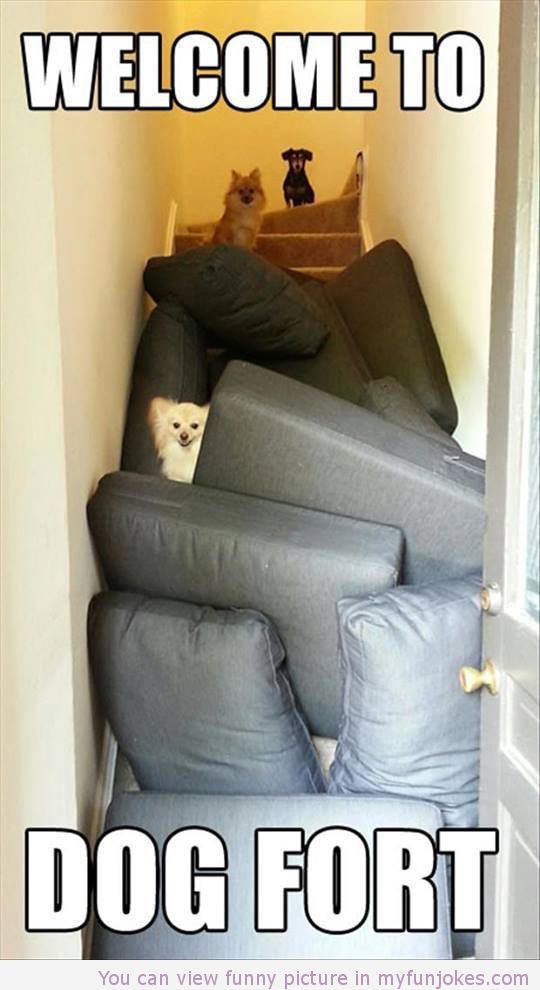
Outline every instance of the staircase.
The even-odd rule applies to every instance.
[[[303,274],[323,280],[330,280],[362,253],[361,239],[358,230],[358,194],[353,190],[333,199],[311,205],[274,211],[265,214],[256,246],[256,253],[279,267],[293,269]],[[176,254],[182,254],[211,240],[213,233],[213,224],[189,226],[186,230],[177,233],[175,242]]]

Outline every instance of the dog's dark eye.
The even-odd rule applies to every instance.
[[[180,423],[175,421],[172,425],[173,425],[173,428],[178,429],[180,427]]]
[[[199,424],[195,422],[190,424],[192,429],[197,429],[199,425]]]

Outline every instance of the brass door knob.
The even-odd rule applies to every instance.
[[[461,687],[465,693],[472,693],[484,687],[493,695],[498,694],[498,673],[492,661],[488,659],[484,663],[483,669],[479,670],[471,666],[465,666],[460,669],[459,675]]]
[[[497,615],[500,613],[502,606],[502,595],[501,590],[497,584],[487,584],[480,590],[480,603],[483,611],[490,615]]]

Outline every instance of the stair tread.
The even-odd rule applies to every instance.
[[[272,240],[285,239],[289,240],[312,239],[317,240],[330,239],[334,241],[338,239],[354,241],[359,239],[361,235],[357,232],[327,231],[320,232],[318,231],[308,231],[304,232],[279,232],[259,233],[257,239],[264,240]]]
[[[280,221],[283,220],[284,226],[283,233],[288,233],[287,228],[291,225],[309,223],[313,217],[335,210],[340,219],[336,232],[348,232],[355,233],[357,229],[357,220],[359,193],[355,191],[296,208],[283,207],[276,210],[269,211],[263,215],[263,233],[268,223],[275,233],[280,233],[279,226]],[[211,234],[216,223],[208,222],[187,225],[187,233]]]
[[[315,266],[299,267],[295,266],[289,270],[291,270],[303,275],[312,277],[323,281],[327,281],[338,276],[345,268],[341,266]]]

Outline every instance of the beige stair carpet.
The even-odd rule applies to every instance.
[[[330,280],[362,253],[362,246],[359,231],[359,198],[357,192],[349,192],[339,197],[311,205],[273,211],[264,215],[261,231],[256,243],[256,253],[279,267],[293,269],[324,281]],[[209,242],[213,236],[214,224],[193,225],[176,234],[176,253],[180,254]]]

